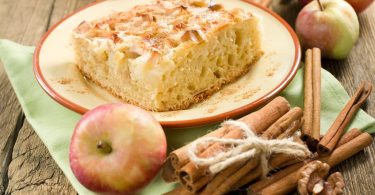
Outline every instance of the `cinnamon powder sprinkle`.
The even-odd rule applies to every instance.
[[[261,88],[259,87],[255,87],[257,88],[251,89],[248,91],[244,93],[237,98],[235,99],[239,101],[242,100],[248,99],[253,96],[258,92],[259,92]]]
[[[59,80],[57,80],[58,83],[63,85],[70,84],[73,82],[73,79],[67,78],[63,78]]]
[[[208,109],[207,112],[207,113],[211,113],[210,114],[216,111],[217,109],[217,107],[212,107]]]
[[[271,77],[276,73],[279,68],[280,65],[275,65],[266,70],[265,74],[267,77]]]

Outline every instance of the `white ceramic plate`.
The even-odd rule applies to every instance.
[[[271,99],[287,86],[296,73],[299,64],[301,51],[297,36],[288,24],[273,12],[267,9],[244,0],[216,0],[216,2],[221,3],[228,9],[239,7],[258,15],[262,20],[263,32],[263,49],[265,53],[258,63],[253,65],[250,72],[234,83],[226,86],[204,102],[197,104],[186,110],[167,112],[156,112],[152,113],[164,127],[184,127],[200,125],[217,122],[224,119],[238,116],[253,110]],[[45,91],[55,100],[68,108],[81,114],[99,105],[121,101],[106,91],[85,80],[79,73],[76,68],[73,51],[70,40],[72,30],[84,20],[94,20],[108,15],[114,12],[127,10],[136,5],[151,1],[147,0],[128,1],[120,0],[109,0],[92,4],[63,19],[47,32],[36,49],[34,60],[34,71],[39,82]]]

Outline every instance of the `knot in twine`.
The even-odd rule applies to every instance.
[[[262,169],[263,176],[266,176],[269,170],[268,165],[268,160],[272,154],[283,154],[290,155],[301,158],[311,155],[311,154],[307,147],[302,144],[296,143],[290,138],[279,140],[267,140],[257,136],[246,123],[230,120],[223,123],[222,126],[233,126],[238,128],[244,132],[244,139],[221,138],[209,137],[199,139],[192,143],[187,152],[190,159],[195,165],[202,166],[207,166],[211,174],[216,174],[234,163],[243,161],[258,156],[260,157],[260,165]],[[225,145],[229,145],[233,146],[227,151],[222,151],[209,157],[205,158],[198,157],[197,153],[198,151],[198,147],[202,145],[206,146],[211,143],[219,143]]]

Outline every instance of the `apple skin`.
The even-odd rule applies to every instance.
[[[361,13],[362,12],[368,7],[369,7],[374,0],[344,0],[346,1],[354,8],[357,13]]]
[[[157,174],[165,160],[167,144],[165,135],[163,130],[159,123],[146,111],[134,106],[127,104],[110,104],[98,107],[86,113],[77,124],[72,137],[69,156],[71,169],[76,177],[84,186],[93,191],[105,194],[132,194],[149,183]],[[98,142],[106,143],[110,150],[106,150],[98,149]]]
[[[305,6],[312,1],[315,1],[313,0],[299,0],[299,4],[302,5],[303,8]]]
[[[344,0],[346,1],[352,6],[357,13],[361,13],[362,12],[371,5],[374,0]],[[309,3],[314,0],[299,0],[300,4],[303,6],[307,5]]]
[[[306,49],[316,47],[320,48],[324,57],[335,59],[345,59],[358,39],[359,35],[359,22],[356,14],[354,10],[346,1],[340,0],[322,0],[321,3],[324,9],[323,11],[320,10],[318,2],[314,1],[305,6],[298,15],[296,21],[296,32],[300,40],[302,46]]]

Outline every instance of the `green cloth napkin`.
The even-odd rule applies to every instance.
[[[70,138],[75,125],[80,118],[80,115],[62,106],[49,97],[41,88],[34,77],[32,65],[32,60],[34,47],[23,46],[7,40],[0,40],[0,57],[28,121],[47,147],[52,156],[79,194],[94,194],[78,183],[70,168],[68,158]],[[322,69],[322,98],[321,128],[324,133],[328,128],[350,97],[348,95],[342,86],[331,74]],[[205,127],[185,129],[166,129],[169,149],[174,149],[204,134],[209,130],[215,129],[216,125],[211,125]],[[289,86],[283,91],[281,95],[287,98],[293,106],[303,106],[302,72],[300,69],[295,78]],[[361,110],[357,115],[348,128],[356,127],[371,133],[375,133],[375,120],[370,116]],[[141,194],[159,194],[171,190],[175,184],[167,184],[158,177],[142,191]]]

